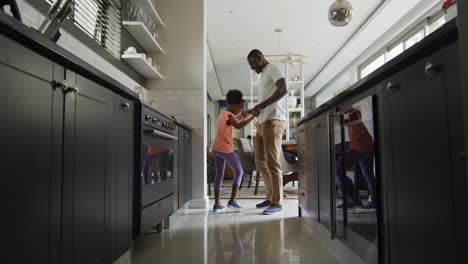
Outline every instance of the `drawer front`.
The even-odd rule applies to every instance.
[[[173,194],[174,190],[174,179],[170,179],[154,184],[143,185],[142,190],[142,198],[141,207],[145,207],[169,195]]]
[[[299,187],[298,190],[298,202],[300,207],[304,210],[308,210],[308,193],[307,189],[306,189]]]
[[[141,235],[148,231],[152,229],[164,219],[169,216],[172,212],[173,206],[173,195],[171,195],[146,207],[142,209],[141,218]]]
[[[298,137],[297,142],[298,146],[305,145],[307,144],[307,134],[306,132],[307,126],[306,124],[302,124],[302,125],[298,127],[297,132]]]
[[[298,167],[298,172],[297,170],[298,176],[299,187],[303,188],[304,189],[308,189],[308,181],[309,183],[307,172],[305,168],[303,167]]]

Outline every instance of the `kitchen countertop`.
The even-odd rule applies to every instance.
[[[66,50],[43,36],[37,31],[24,25],[19,21],[0,11],[0,34],[5,36],[55,62],[99,84],[128,99],[136,102],[140,102],[137,94],[128,88],[107,75],[93,66],[84,61],[77,56]]]
[[[390,61],[372,73],[351,86],[346,90],[320,106],[298,122],[297,127],[332,109],[350,98],[371,88],[392,75],[396,73],[402,68],[414,63],[417,60],[425,57],[441,47],[458,39],[458,31],[456,18],[454,19],[412,47]]]

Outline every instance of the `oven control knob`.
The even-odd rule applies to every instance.
[[[152,122],[154,123],[158,120],[156,118],[153,118]]]
[[[147,115],[145,116],[145,120],[151,120],[151,116]]]
[[[167,122],[165,120],[163,123],[163,127],[167,128],[165,127],[167,127]]]

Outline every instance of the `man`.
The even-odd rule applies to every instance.
[[[264,57],[261,51],[255,49],[250,52],[247,59],[251,69],[261,76],[259,92],[259,104],[247,112],[254,114],[259,114],[259,127],[257,131],[255,145],[255,155],[257,170],[263,178],[267,189],[267,198],[264,202],[257,204],[257,208],[268,208],[263,211],[264,214],[274,214],[282,211],[283,187],[282,188],[283,177],[279,160],[279,156],[281,152],[282,138],[285,129],[286,121],[286,111],[287,103],[286,99],[287,91],[285,78],[278,67],[268,62]]]

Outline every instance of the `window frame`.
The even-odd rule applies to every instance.
[[[402,43],[403,45],[403,51],[402,53],[412,47],[412,46],[408,48],[406,42],[418,32],[422,31],[424,35],[423,39],[430,35],[429,30],[429,25],[430,25],[445,15],[443,11],[437,11],[432,15],[427,17],[422,21],[414,25],[409,29],[397,37],[397,38],[384,48],[380,50],[366,60],[358,66],[357,77],[359,81],[364,78],[362,75],[362,70],[364,69],[374,62],[378,57],[382,56],[383,52],[385,61],[384,65],[396,57],[398,57],[398,55],[393,58],[389,59],[389,52],[394,48]]]

